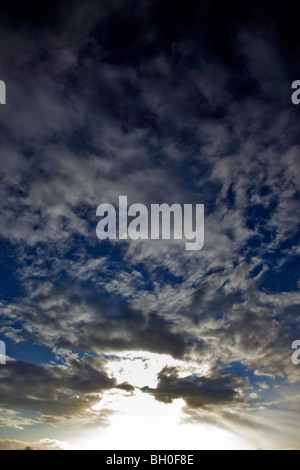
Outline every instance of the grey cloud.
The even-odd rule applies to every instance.
[[[221,405],[238,402],[240,399],[237,389],[241,387],[242,382],[241,377],[235,377],[231,375],[204,377],[194,377],[194,376],[182,378],[178,376],[179,371],[175,368],[169,368],[167,367],[158,374],[158,384],[155,390],[145,386],[142,390],[146,393],[150,393],[159,401],[166,403],[170,403],[175,399],[181,398],[185,400],[189,408],[197,408],[204,407],[208,405]]]
[[[275,39],[275,32],[272,27],[266,28],[255,27],[251,30],[247,29],[242,30],[239,35],[239,40],[249,66],[250,73],[258,83],[265,96],[269,97],[273,100],[275,99],[283,102],[289,98],[289,87],[285,86],[289,81],[285,62],[278,52]]]
[[[11,316],[17,315],[23,326],[23,331],[19,333],[24,340],[35,339],[38,343],[50,346],[67,347],[83,350],[100,352],[104,351],[137,350],[148,350],[154,352],[170,354],[176,357],[183,357],[189,347],[189,341],[171,321],[154,312],[144,312],[137,309],[119,296],[109,294],[103,289],[94,299],[95,291],[90,291],[90,299],[81,297],[80,292],[77,297],[73,292],[74,286],[66,284],[59,289],[51,287],[49,291],[36,296],[32,303],[25,302],[20,305],[11,306]],[[7,331],[8,324],[3,331]],[[19,332],[15,331],[16,336]]]
[[[134,392],[135,389],[136,388],[127,382],[125,382],[117,386],[118,389],[124,390],[128,392]]]
[[[10,439],[2,439],[0,442],[0,450],[12,451],[19,450],[23,451],[24,450],[48,450],[46,451],[53,450],[64,450],[64,444],[56,440],[47,439],[43,439],[39,441],[35,442],[27,443],[23,441],[14,440]]]
[[[100,401],[102,392],[117,386],[115,379],[109,377],[105,371],[104,361],[91,356],[85,356],[81,361],[75,357],[70,357],[62,364],[44,366],[18,361],[9,360],[4,368],[1,369],[0,405],[6,409],[15,409],[31,410],[39,413],[41,421],[51,423],[71,420],[75,418],[84,422],[92,422],[97,420],[99,424],[106,422],[105,409],[103,414],[97,412],[88,414],[87,410]]]

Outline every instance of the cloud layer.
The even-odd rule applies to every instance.
[[[3,6],[0,37],[5,47],[0,52],[1,72],[8,88],[7,105],[0,110],[0,181],[1,209],[0,228],[3,283],[1,289],[0,336],[23,349],[34,345],[54,351],[54,363],[14,359],[1,369],[0,404],[3,410],[32,410],[40,422],[59,423],[70,421],[107,423],[110,411],[90,412],[105,391],[116,389],[134,394],[134,388],[125,377],[123,385],[105,371],[111,355],[143,351],[168,355],[187,364],[196,363],[207,372],[182,375],[180,368],[165,365],[158,375],[156,389],[145,382],[142,389],[164,404],[183,398],[189,418],[206,409],[221,416],[227,406],[239,412],[266,408],[296,395],[294,388],[300,381],[299,369],[291,363],[291,345],[299,333],[299,232],[300,150],[298,110],[291,104],[290,84],[296,79],[295,44],[297,25],[278,5],[265,10],[255,1],[241,7],[235,4],[235,14],[214,2],[193,3],[184,9],[179,2],[149,0],[140,2],[102,2],[101,7],[91,0],[84,3],[55,2],[44,11],[35,1],[30,12]],[[205,247],[199,252],[185,252],[183,243],[175,241],[132,241],[100,242],[96,236],[96,207],[102,203],[117,204],[119,195],[127,195],[130,203],[205,203]],[[19,426],[19,417],[3,415],[6,425]]]

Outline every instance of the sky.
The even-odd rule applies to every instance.
[[[0,105],[0,340],[6,343],[6,364],[0,364],[0,449],[102,449],[107,450],[300,449],[300,366],[292,362],[292,342],[300,340],[299,297],[300,145],[300,107],[292,103],[292,83],[300,78],[299,47],[299,5],[289,9],[286,2],[263,1],[129,0],[22,2],[18,0],[0,3],[0,79],[6,83],[6,105]],[[153,204],[205,204],[205,242],[202,250],[186,251],[182,240],[98,240],[96,207],[106,203],[117,207],[120,196],[127,196],[129,205],[139,203],[148,208]]]

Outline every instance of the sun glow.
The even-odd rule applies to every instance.
[[[136,387],[142,387],[147,386],[154,389],[157,385],[158,381],[157,375],[161,372],[164,367],[176,367],[179,372],[179,376],[182,377],[195,374],[200,375],[204,375],[207,371],[209,366],[201,366],[195,362],[187,362],[175,359],[168,355],[150,353],[141,351],[142,352],[127,352],[123,354],[118,354],[114,355],[112,360],[109,361],[108,366],[108,371],[117,379],[119,383],[127,382]]]
[[[186,420],[187,415],[184,413],[185,401],[179,398],[168,404],[158,402],[153,396],[142,392],[140,388],[146,385],[153,388],[157,386],[157,374],[166,366],[175,366],[181,369],[182,376],[205,371],[196,364],[188,364],[181,361],[176,361],[169,356],[147,353],[127,352],[129,353],[115,355],[113,360],[109,361],[108,369],[117,379],[119,383],[127,382],[136,387],[134,392],[127,392],[117,389],[106,392],[99,403],[93,409],[100,412],[108,409],[112,411],[108,428],[99,428],[82,436],[78,437],[77,444],[87,449],[124,450],[130,449],[135,450],[161,450],[166,449],[170,450],[227,449],[250,449],[251,445],[235,434],[231,432],[219,429],[217,425],[209,425],[202,423],[191,423]]]

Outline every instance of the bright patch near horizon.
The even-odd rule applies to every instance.
[[[119,352],[112,356],[115,357],[108,362],[107,369],[117,380],[120,383],[127,382],[136,387],[142,387],[147,386],[151,388],[156,388],[158,381],[157,375],[166,367],[176,367],[179,371],[179,377],[184,377],[190,375],[196,374],[199,376],[205,375],[209,367],[208,365],[204,366],[200,366],[195,362],[187,362],[174,359],[169,355],[152,353],[143,351],[139,352],[133,351],[129,351],[121,354]]]
[[[185,403],[183,399],[176,399],[170,404],[159,402],[152,396],[136,388],[133,394],[120,390],[107,391],[100,402],[92,410],[99,411],[108,409],[113,411],[108,427],[86,432],[70,442],[85,449],[124,450],[161,450],[166,449],[170,450],[227,449],[252,449],[251,444],[233,432],[222,430],[215,426],[202,423],[190,423],[186,421],[187,416],[183,410]],[[175,360],[171,356],[147,353],[128,352],[124,354],[118,354],[108,365],[108,370],[115,375],[119,383],[128,382],[136,387],[149,386],[153,389],[157,384],[157,374],[166,366],[180,367],[183,377],[198,372],[204,373],[205,369],[194,363],[190,364]]]

